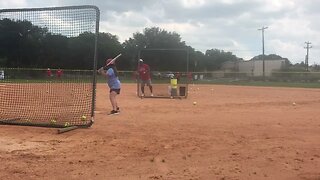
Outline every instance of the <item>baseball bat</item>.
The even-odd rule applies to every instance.
[[[119,58],[122,54],[120,52],[120,54],[113,58],[106,66],[107,66],[115,62],[117,58]]]

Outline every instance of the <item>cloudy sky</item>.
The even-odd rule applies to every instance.
[[[263,27],[269,27],[265,31],[265,54],[277,54],[288,59],[293,63],[304,61],[307,52],[305,42],[312,42],[309,57],[309,64],[320,64],[320,12],[318,9],[320,6],[320,0],[52,0],[48,1],[44,0],[0,0],[0,9],[14,8],[45,7],[72,5],[95,5],[99,7],[101,14],[100,31],[105,32],[109,32],[119,37],[120,43],[131,37],[134,32],[142,32],[145,27],[159,27],[171,32],[174,31],[181,35],[182,40],[197,50],[204,52],[209,49],[218,49],[231,52],[240,58],[249,59],[259,54],[262,54],[262,32],[257,29]]]

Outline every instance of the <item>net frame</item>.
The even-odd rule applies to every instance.
[[[100,11],[97,6],[89,5],[82,5],[80,6],[70,6],[56,7],[34,8],[10,9],[0,9],[0,19],[9,18],[2,14],[11,13],[17,13],[40,12],[68,11],[67,10],[78,12],[76,11],[89,10],[95,13],[95,20],[93,23],[92,28],[95,34],[94,39],[94,51],[92,59],[93,59],[92,70],[91,75],[92,73],[91,84],[91,98],[90,102],[91,104],[91,108],[89,113],[91,117],[86,118],[85,116],[81,116],[81,121],[77,122],[72,121],[72,124],[66,120],[59,123],[53,123],[47,120],[43,121],[35,122],[21,121],[21,118],[7,118],[1,117],[1,111],[0,114],[0,125],[12,125],[31,126],[46,127],[63,128],[76,129],[71,127],[76,127],[85,128],[89,127],[93,124],[94,120],[94,115],[96,96],[97,70],[97,55],[98,47],[97,49],[99,29],[100,15]],[[7,86],[8,82],[6,84],[0,83],[0,88]],[[26,19],[17,19],[24,21]],[[73,36],[72,34],[68,36]]]
[[[139,63],[139,61],[143,52],[149,52],[153,51],[158,52],[184,52],[185,54],[186,63],[185,66],[186,70],[187,71],[183,72],[187,77],[190,72],[189,71],[189,50],[185,48],[142,48],[144,49],[139,49],[138,53],[137,66],[136,72],[138,73]],[[186,80],[184,84],[185,90],[185,94],[184,96],[176,95],[170,95],[168,94],[167,96],[163,95],[159,96],[155,95],[156,96],[142,96],[141,89],[141,80],[139,75],[137,75],[137,91],[136,93],[139,98],[176,98],[180,99],[185,98],[185,100],[188,96],[188,93],[189,79]],[[154,85],[152,82],[152,86]]]

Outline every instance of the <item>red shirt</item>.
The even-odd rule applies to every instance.
[[[47,76],[50,77],[52,76],[51,70],[49,68],[47,71]]]
[[[62,74],[63,73],[61,69],[58,69],[56,73],[57,77],[60,78]]]
[[[141,64],[138,69],[138,70],[141,80],[147,80],[151,79],[150,74],[150,70],[149,65],[145,64]]]

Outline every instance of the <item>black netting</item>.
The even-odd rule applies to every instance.
[[[14,9],[0,10],[0,66],[0,124],[13,124],[57,127],[74,126],[86,126],[91,125],[94,113],[95,92],[96,82],[96,53],[99,19],[99,10],[93,6],[74,6],[72,7],[38,8],[28,9]],[[79,42],[79,36],[87,36],[92,38],[85,43],[90,49],[90,51],[81,51],[81,57],[86,57],[79,61],[78,53],[74,48]]]

